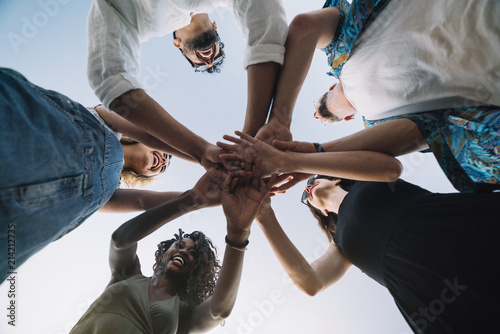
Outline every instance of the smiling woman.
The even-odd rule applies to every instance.
[[[261,179],[261,166],[258,162],[250,171],[230,173],[212,169],[200,179],[193,189],[140,215],[123,224],[112,234],[109,259],[112,276],[107,288],[91,306],[72,330],[71,334],[88,333],[148,333],[163,334],[200,333],[209,331],[227,318],[232,311],[236,298],[251,224],[260,205],[269,192],[274,178],[267,184]],[[217,261],[215,249],[211,241],[201,232],[197,231],[190,234],[184,234],[182,230],[171,239],[160,243],[155,254],[154,274],[150,277],[143,276],[137,253],[137,242],[172,220],[199,208],[202,204],[209,202],[215,204],[222,203],[227,222],[226,246],[222,268]],[[215,192],[205,191],[211,188]]]

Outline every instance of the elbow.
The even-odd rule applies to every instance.
[[[296,15],[290,24],[288,30],[288,35],[287,39],[299,40],[306,38],[311,38],[315,33],[317,28],[317,24],[314,18],[311,14],[307,13]]]
[[[218,321],[222,322],[223,321],[229,317],[231,315],[233,308],[234,305],[233,304],[230,308],[224,307],[216,309],[212,308],[212,317]]]
[[[313,287],[307,287],[301,290],[305,293],[305,294],[311,297],[313,297],[317,295],[318,293],[322,291],[322,288],[315,286]]]
[[[384,182],[393,182],[397,180],[401,175],[403,170],[403,167],[400,161],[394,158],[392,163],[391,164],[384,172],[384,178],[385,178]]]
[[[123,240],[119,235],[119,231],[117,230],[115,231],[114,231],[111,237],[111,241],[112,245],[115,249],[123,249],[127,247],[128,246]]]

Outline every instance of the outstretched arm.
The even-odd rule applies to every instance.
[[[350,266],[351,264],[343,255],[337,246],[333,243],[330,244],[324,255],[319,258],[310,264],[307,261],[286,235],[278,222],[273,210],[270,205],[270,200],[262,204],[256,219],[264,233],[278,259],[285,270],[296,286],[308,295],[313,296],[333,284],[341,278]]]
[[[220,197],[213,194],[220,194],[220,173],[212,169],[204,175],[193,188],[177,197],[170,200],[147,211],[123,224],[113,233],[110,248],[109,262],[112,274],[112,278],[109,284],[112,284],[125,278],[131,275],[140,273],[140,267],[138,259],[136,255],[137,242],[148,235],[152,233],[165,224],[185,214],[207,206],[215,205],[220,202]],[[206,194],[211,194],[210,198]]]
[[[209,143],[202,138],[192,132],[177,121],[152,98],[144,91],[139,89],[126,92],[116,99],[110,105],[110,109],[126,119],[167,144],[184,153],[192,157],[206,168],[219,161],[218,155],[220,150],[215,146]]]
[[[245,121],[242,131],[247,134],[256,135],[259,130],[266,122],[278,75],[280,66],[278,63],[272,62],[267,62],[251,65],[247,69],[247,107]]]
[[[175,156],[191,162],[198,163],[193,157],[180,151],[160,140],[118,114],[109,112],[102,106],[97,106],[96,110],[106,123],[116,131],[137,141],[149,147],[166,152]]]
[[[221,321],[229,316],[235,303],[241,277],[245,249],[250,232],[250,226],[253,221],[262,201],[269,192],[271,182],[267,184],[261,179],[260,163],[258,162],[253,168],[251,173],[247,172],[244,178],[227,177],[224,185],[222,199],[223,208],[227,219],[227,233],[228,245],[226,245],[225,253],[221,271],[213,296],[206,300],[194,309],[188,320],[189,333],[205,332],[218,325]]]
[[[257,133],[257,138],[270,144],[273,139],[288,140],[292,139],[289,129],[291,124],[292,114],[295,104],[297,98],[310,67],[315,49],[327,46],[333,39],[339,18],[339,8],[331,7],[296,16],[290,24],[287,39],[285,46],[286,50],[284,63],[281,70],[268,123]]]
[[[218,146],[232,153],[220,154],[221,158],[225,160],[233,160],[246,161],[248,155],[262,159],[265,163],[263,165],[263,174],[268,175],[275,173],[298,173],[321,174],[357,180],[366,181],[391,182],[397,179],[402,171],[401,163],[396,159],[386,154],[368,151],[344,152],[305,153],[293,152],[284,152],[277,149],[270,145],[237,131],[236,133],[240,138],[229,136],[223,138],[231,141],[237,145],[231,145],[218,142]]]

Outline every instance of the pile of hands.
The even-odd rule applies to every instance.
[[[222,137],[229,142],[217,142],[217,146],[207,147],[202,164],[208,170],[191,191],[197,203],[204,207],[214,206],[222,204],[229,225],[239,222],[249,226],[262,207],[262,210],[270,209],[270,197],[278,193],[283,193],[301,181],[308,179],[313,175],[301,173],[280,173],[287,161],[287,156],[290,152],[309,153],[317,152],[314,144],[305,142],[273,140],[270,144],[236,130],[235,134],[239,137],[226,135]]]

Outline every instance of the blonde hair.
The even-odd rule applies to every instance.
[[[121,181],[128,187],[137,187],[135,186],[143,187],[151,184],[154,180],[152,176],[148,176],[139,174],[130,168],[123,168],[121,172]],[[139,143],[139,142],[131,138],[123,135],[119,142],[123,145],[134,145]]]

